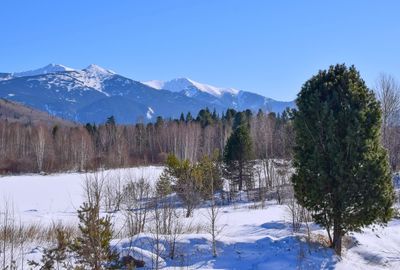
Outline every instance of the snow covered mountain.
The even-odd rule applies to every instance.
[[[219,97],[226,93],[233,94],[238,94],[239,90],[232,88],[225,88],[217,87],[197,82],[193,80],[186,78],[178,78],[165,82],[156,80],[154,81],[142,82],[145,84],[156,89],[163,89],[175,92],[187,91],[188,95],[190,95],[190,93],[195,94],[195,92],[200,91],[215,96]]]
[[[222,112],[229,108],[234,108],[238,110],[250,109],[255,111],[259,109],[267,111],[281,112],[287,107],[293,107],[295,103],[276,101],[251,92],[241,91],[231,88],[223,88],[204,84],[185,78],[175,79],[167,82],[155,81],[142,83],[119,75],[112,71],[93,64],[81,70],[77,70],[60,65],[51,64],[42,68],[26,72],[12,73],[0,73],[0,97],[21,103],[42,110],[59,117],[84,123],[89,122],[102,122],[113,114],[119,123],[133,123],[139,121],[154,121],[157,116],[168,117],[178,117],[182,113],[190,112],[195,116],[200,109],[207,107]]]
[[[226,88],[213,86],[197,82],[187,78],[178,78],[166,82],[157,80],[144,82],[143,83],[149,86],[160,90],[162,89],[180,93],[186,96],[211,104],[227,108],[233,108],[239,110],[243,110],[250,109],[256,111],[259,109],[266,111],[281,112],[287,107],[294,108],[294,102],[286,102],[276,101],[258,94],[233,88]]]
[[[38,69],[27,71],[22,72],[18,72],[12,73],[12,76],[17,77],[31,76],[40,75],[51,73],[54,73],[68,71],[73,71],[73,69],[62,65],[56,64],[50,64],[46,66]]]

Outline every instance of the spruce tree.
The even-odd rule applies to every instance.
[[[245,183],[248,189],[252,183],[252,179],[253,169],[254,165],[252,160],[253,158],[253,153],[252,140],[250,134],[249,126],[247,121],[243,121],[245,122],[238,125],[232,134],[228,139],[224,151],[225,174],[228,179],[232,181],[233,186],[236,187],[237,186],[239,191],[243,190],[243,183]]]
[[[292,178],[296,198],[301,205],[310,210],[316,222],[326,229],[332,246],[339,256],[341,253],[341,241],[344,234],[350,231],[356,231],[377,221],[384,223],[392,217],[393,192],[387,154],[380,142],[380,136],[381,114],[379,105],[372,91],[368,89],[354,66],[348,68],[344,65],[331,66],[328,70],[321,71],[304,84],[296,100],[297,108],[294,112],[293,119],[295,134],[294,161],[295,172]],[[333,228],[333,240],[330,234]]]
[[[190,122],[193,121],[193,118],[190,112],[188,112],[186,116],[186,122]]]
[[[180,116],[179,122],[185,122],[185,117],[183,113],[183,111]]]
[[[108,117],[105,124],[107,125],[114,126],[116,125],[115,117],[112,115]]]

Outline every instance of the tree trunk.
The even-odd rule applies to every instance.
[[[343,233],[337,220],[335,220],[334,223],[334,228],[333,243],[333,247],[337,255],[341,256],[342,246],[342,239]]]
[[[188,207],[186,213],[186,218],[189,218],[191,215],[191,208]]]
[[[243,165],[241,161],[239,161],[239,180],[238,187],[239,191],[242,191],[243,181]]]

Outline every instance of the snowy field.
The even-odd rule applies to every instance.
[[[93,177],[93,174],[75,173],[66,173],[64,174],[42,175],[29,175],[0,177],[0,198],[12,204],[15,211],[23,221],[39,222],[47,224],[59,221],[71,221],[76,219],[76,211],[84,200],[84,187],[86,179]],[[109,170],[103,172],[104,178],[118,176],[125,178],[138,179],[143,177],[153,183],[156,181],[162,171],[162,167],[148,166],[150,167],[143,167],[127,169]]]
[[[214,258],[211,253],[211,237],[207,230],[209,209],[204,205],[195,210],[193,217],[185,218],[182,208],[179,218],[184,224],[198,228],[181,234],[177,238],[176,255],[173,260],[168,258],[168,245],[161,240],[161,244],[164,250],[158,264],[164,269],[353,269],[400,269],[400,220],[392,220],[386,228],[368,228],[362,233],[354,233],[346,237],[343,258],[339,260],[331,250],[322,244],[326,233],[316,225],[310,224],[312,240],[307,243],[305,226],[299,233],[293,233],[288,208],[284,205],[279,205],[274,202],[268,202],[263,209],[257,204],[244,201],[221,206],[217,224],[220,232],[217,238],[218,257]],[[76,211],[83,200],[83,188],[86,174],[70,173],[43,176],[39,175],[9,176],[0,178],[0,196],[14,207],[15,217],[26,223],[33,222],[45,225],[60,221],[64,222],[77,223]],[[112,244],[123,254],[134,253],[149,266],[154,262],[154,233],[143,233],[130,238],[114,239]],[[162,167],[144,167],[140,168],[106,171],[107,174],[129,175],[137,178],[144,177],[154,183],[161,172]],[[26,250],[25,259],[40,259],[40,248],[34,246]],[[119,227],[122,223],[123,214],[113,212],[113,220]],[[25,265],[24,269],[30,269]]]

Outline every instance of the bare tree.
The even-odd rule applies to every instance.
[[[105,172],[101,170],[102,171],[97,171],[93,173],[87,174],[85,175],[85,179],[83,188],[84,192],[84,197],[87,203],[91,205],[96,205],[100,206],[100,203],[103,197],[103,192],[106,178],[106,174]]]
[[[257,176],[258,180],[258,200],[261,201],[261,207],[264,208],[265,206],[266,197],[267,187],[266,178],[263,178],[263,166],[264,160],[262,160],[258,162],[255,167],[255,176]]]
[[[276,167],[276,176],[274,179],[274,184],[276,192],[278,203],[281,204],[287,195],[287,188],[290,181],[290,165],[287,161],[283,161],[281,162],[274,162],[273,166]]]
[[[39,126],[35,133],[34,132],[34,137],[32,141],[37,164],[38,171],[41,172],[43,168],[43,164],[45,151],[46,137],[46,131],[44,126]]]
[[[182,234],[184,229],[182,220],[180,216],[177,211],[175,201],[172,196],[163,196],[158,198],[158,206],[155,208],[160,209],[161,212],[159,216],[162,220],[158,223],[161,227],[161,232],[164,236],[165,241],[168,248],[168,256],[170,259],[174,259],[176,255],[177,247],[177,243],[181,234]]]
[[[104,192],[103,201],[106,213],[107,212],[112,212],[119,211],[121,206],[121,203],[123,198],[122,181],[122,177],[119,171],[118,173],[110,175],[106,180],[104,184]]]
[[[218,226],[218,220],[220,216],[220,209],[218,204],[215,199],[214,188],[214,181],[212,173],[210,173],[209,177],[211,177],[211,194],[210,206],[207,211],[209,223],[209,229],[208,231],[211,236],[212,250],[212,255],[213,257],[217,257],[217,238],[220,233],[221,233],[222,229],[223,228]]]
[[[128,182],[124,185],[121,204],[123,205],[126,222],[129,236],[132,236],[139,233],[144,231],[147,220],[148,219],[149,203],[152,192],[152,189],[150,184],[145,178],[135,179],[129,176]]]
[[[398,82],[390,75],[385,74],[381,74],[378,79],[376,83],[375,89],[378,98],[381,104],[382,114],[382,139],[384,146],[388,149],[391,160],[391,165],[393,170],[397,164],[394,164],[392,156],[395,154],[393,149],[396,142],[391,138],[394,134],[391,132],[393,127],[397,126],[399,118],[400,106],[400,86]]]
[[[153,222],[150,224],[149,229],[148,229],[152,236],[149,240],[150,240],[152,247],[152,251],[155,255],[152,259],[152,268],[157,270],[160,269],[160,262],[163,254],[165,250],[165,248],[162,242],[162,230],[161,232],[163,219],[162,216],[162,210],[159,206],[157,197],[156,196],[154,202],[153,200],[153,205],[154,207],[152,213]]]

